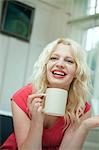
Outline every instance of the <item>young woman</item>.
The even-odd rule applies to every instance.
[[[89,71],[86,63],[85,56],[85,52],[81,48],[78,43],[70,39],[59,38],[55,41],[49,44],[42,52],[34,66],[33,78],[33,82],[27,85],[19,90],[13,95],[12,100],[12,108],[14,125],[15,135],[17,143],[18,150],[81,150],[86,136],[90,130],[95,127],[99,126],[99,117],[90,117],[90,111],[91,107],[87,100],[87,96],[89,92],[88,84],[89,80]],[[65,115],[62,117],[48,115],[43,112],[44,99],[45,99],[44,93],[48,87],[52,87],[59,88],[66,90],[68,90],[68,102],[67,100]],[[53,104],[54,106],[54,99]]]

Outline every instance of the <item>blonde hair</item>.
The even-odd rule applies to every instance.
[[[68,96],[68,102],[66,108],[66,116],[70,115],[71,120],[73,120],[77,119],[83,114],[86,100],[87,99],[87,95],[89,91],[88,83],[88,79],[90,79],[89,72],[90,72],[86,62],[86,58],[85,51],[81,49],[80,45],[75,41],[74,41],[70,39],[60,38],[51,43],[46,46],[43,51],[34,65],[33,72],[33,84],[37,90],[38,92],[42,92],[44,93],[47,87],[47,82],[46,67],[47,69],[46,65],[49,60],[52,53],[57,47],[58,44],[62,43],[65,45],[69,45],[71,48],[72,53],[74,57],[77,67],[76,71],[76,75],[70,86]]]

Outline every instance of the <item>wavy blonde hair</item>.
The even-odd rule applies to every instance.
[[[76,75],[71,84],[68,93],[68,102],[66,108],[66,116],[68,115],[71,119],[72,120],[78,119],[83,113],[84,112],[85,104],[87,97],[88,92],[89,94],[89,89],[88,82],[90,78],[90,74],[89,73],[90,71],[88,67],[86,62],[86,58],[85,51],[81,49],[81,47],[77,42],[70,39],[60,38],[51,43],[46,46],[40,55],[38,59],[34,65],[33,72],[33,84],[39,93],[40,92],[45,92],[47,87],[47,73],[46,75],[47,70],[45,69],[47,69],[46,65],[50,58],[52,53],[56,49],[58,44],[62,43],[65,45],[69,45],[71,48],[72,53],[77,66],[76,73]]]

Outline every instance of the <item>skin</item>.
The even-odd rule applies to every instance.
[[[70,46],[61,44],[59,44],[56,51],[53,52],[49,61],[47,65],[47,77],[49,84],[48,86],[51,87],[61,88],[67,90],[69,89],[70,84],[75,76],[76,68],[76,64],[74,59],[71,53]]]
[[[12,101],[12,108],[14,125],[16,137],[17,142],[19,150],[42,150],[42,137],[43,127],[46,128],[50,128],[55,123],[58,118],[59,117],[49,116],[44,114],[42,110],[43,110],[43,108],[44,94],[31,94],[33,95],[29,95],[27,103],[29,110],[31,114],[31,121],[24,112],[16,105],[14,101]],[[66,90],[70,90],[69,89],[70,84],[75,76],[76,70],[76,64],[74,59],[72,55],[70,47],[67,45],[59,44],[57,48],[52,54],[50,59],[47,64],[47,73],[48,87],[56,87],[61,88]],[[76,123],[71,126],[65,134],[63,138],[62,142],[59,148],[59,150],[81,150],[84,140],[90,129],[94,127],[99,126],[99,117],[86,119],[90,116],[90,112],[88,112],[84,115],[83,115],[79,124]],[[19,122],[21,121],[22,123]]]

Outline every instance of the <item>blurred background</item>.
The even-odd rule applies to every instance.
[[[22,40],[16,37],[10,36],[8,34],[4,34],[0,31],[0,114],[3,114],[11,116],[11,108],[10,104],[11,104],[10,100],[13,93],[30,81],[33,69],[33,65],[42,50],[45,46],[45,45],[59,37],[68,37],[73,39],[79,42],[87,53],[87,58],[88,64],[92,71],[92,81],[93,87],[92,96],[89,100],[92,105],[92,115],[96,115],[99,114],[99,0],[23,0],[17,1],[20,2],[35,9],[35,13],[32,17],[33,24],[30,22],[31,26],[30,33],[30,37],[29,41]],[[99,135],[99,129],[97,128],[92,130],[89,134],[87,138],[84,146],[84,150],[99,150],[99,141],[98,143]],[[0,25],[6,18],[4,13],[9,13],[2,10],[6,8],[3,6],[4,0],[0,0],[0,19],[1,17]],[[2,15],[5,18],[2,21]],[[19,28],[19,26],[16,27]]]

